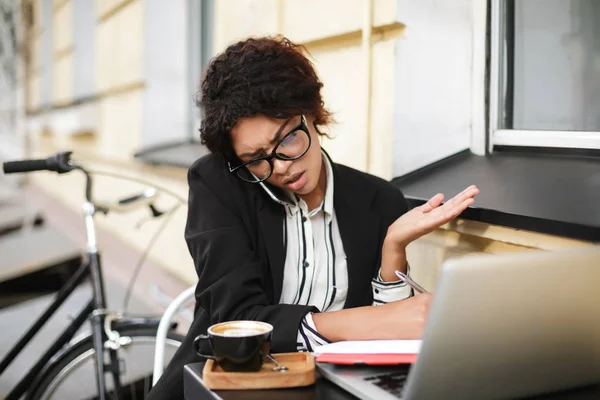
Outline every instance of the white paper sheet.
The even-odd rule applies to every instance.
[[[313,350],[315,354],[402,354],[419,354],[422,340],[374,340],[372,341],[343,341],[317,347]]]

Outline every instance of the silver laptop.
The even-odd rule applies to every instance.
[[[411,367],[346,367],[319,363],[318,368],[322,375],[362,399],[489,399],[516,398],[588,385],[600,382],[600,245],[557,252],[537,251],[498,255],[473,255],[445,262],[436,289],[417,362]]]

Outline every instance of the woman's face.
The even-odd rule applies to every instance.
[[[287,120],[273,118],[262,115],[243,118],[239,120],[232,130],[231,135],[233,148],[240,161],[245,162],[252,160],[258,157],[271,154],[277,143],[288,133],[301,122],[301,116],[297,115]],[[314,119],[307,115],[306,119],[311,141],[310,147],[306,153],[298,159],[290,161],[286,161],[275,158],[272,159],[273,171],[267,182],[274,186],[291,191],[301,196],[310,194],[318,185],[322,167],[322,157],[319,138],[313,123]]]

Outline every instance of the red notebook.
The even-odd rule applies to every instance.
[[[418,354],[336,354],[324,353],[326,354],[321,354],[316,357],[316,361],[320,362],[336,364],[354,365],[358,364],[375,365],[386,365],[413,364],[416,360]]]
[[[333,343],[317,347],[314,351],[317,362],[352,365],[356,364],[381,365],[413,364],[416,360],[420,350],[421,340],[375,340],[373,341],[353,341]]]

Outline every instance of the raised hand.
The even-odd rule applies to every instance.
[[[444,195],[439,193],[434,196],[426,203],[409,211],[396,220],[389,228],[385,240],[395,247],[404,248],[412,241],[434,230],[452,220],[468,207],[474,203],[474,197],[479,193],[479,189],[474,185],[467,188],[453,198],[442,205],[444,199]]]

